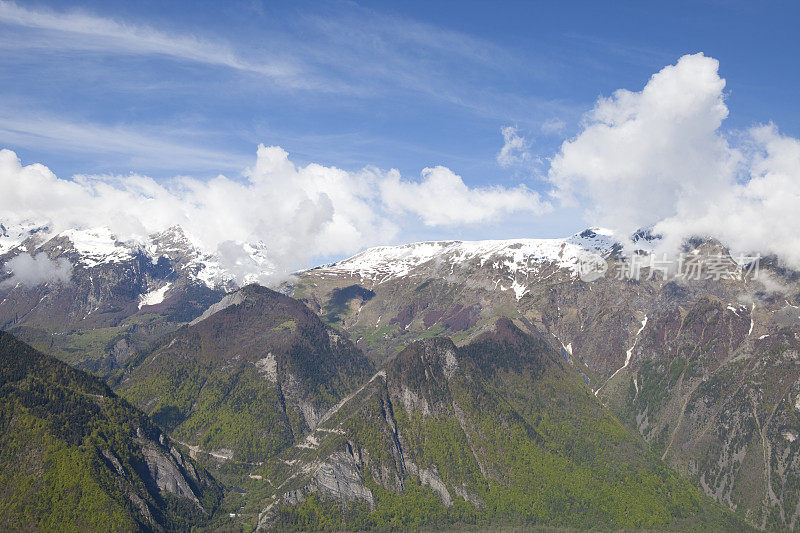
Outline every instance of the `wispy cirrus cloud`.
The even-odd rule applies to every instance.
[[[106,125],[76,120],[29,111],[21,113],[0,108],[0,139],[13,146],[73,154],[90,154],[98,164],[105,159],[117,166],[127,166],[138,169],[153,168],[183,173],[190,172],[215,173],[228,170],[241,170],[251,156],[212,148],[189,141],[194,135],[177,128]]]
[[[354,168],[391,159],[391,165],[403,165],[402,157],[417,159],[406,170],[439,164],[457,165],[467,154],[458,154],[458,147],[431,144],[420,135],[395,136],[396,126],[405,127],[413,118],[407,117],[386,127],[373,121],[376,112],[400,105],[418,116],[431,112],[466,122],[526,122],[529,112],[539,116],[570,115],[562,103],[498,87],[494,80],[514,80],[523,87],[522,78],[550,78],[556,68],[482,38],[425,22],[352,4],[321,4],[312,14],[285,7],[252,23],[233,6],[222,24],[194,25],[167,18],[152,22],[141,9],[142,16],[0,0],[0,101],[0,143],[13,148],[68,155],[71,161],[87,160],[87,165],[71,166],[70,171],[142,171],[164,176],[177,172],[227,172],[241,169],[253,144],[265,141],[286,145],[305,160],[326,160]],[[364,140],[357,147],[345,140],[314,147],[318,135]],[[483,159],[469,163],[473,168],[492,164],[491,154],[468,154]],[[185,133],[173,126],[193,122]],[[378,139],[387,139],[392,148],[379,146]]]
[[[328,106],[351,107],[354,98],[362,108],[364,101],[391,98],[423,97],[433,103],[445,103],[454,110],[466,110],[481,119],[524,120],[533,109],[544,114],[569,114],[573,110],[564,102],[538,97],[524,91],[498,90],[493,80],[515,81],[522,87],[529,87],[529,77],[539,80],[556,78],[560,65],[537,57],[523,57],[519,52],[471,35],[399,16],[376,12],[356,5],[329,5],[318,10],[323,14],[290,16],[264,22],[263,32],[228,34],[223,28],[200,37],[190,30],[146,24],[74,9],[33,8],[4,0],[0,0],[0,24],[18,30],[19,34],[0,34],[0,49],[6,49],[9,58],[31,54],[32,63],[50,55],[73,51],[91,52],[94,57],[115,56],[150,56],[253,75],[249,80],[237,80],[232,92],[238,93],[246,88],[262,94],[277,90],[297,98],[321,96]],[[144,65],[98,61],[91,64],[86,74],[113,91],[127,85],[129,77],[141,84]],[[202,80],[186,80],[186,90],[206,92]],[[345,101],[331,101],[329,94],[346,95]],[[59,64],[47,64],[48,71],[60,68]],[[171,78],[177,90],[182,83]],[[74,63],[68,74],[76,74]]]
[[[39,9],[35,10],[20,6],[12,2],[0,1],[0,23],[45,31],[61,37],[55,40],[62,49],[97,50],[107,53],[152,54],[264,75],[287,84],[302,84],[299,68],[284,58],[255,62],[238,55],[228,43],[202,39],[193,35],[164,32],[150,26],[132,24],[77,11],[61,12]],[[17,41],[16,46],[20,47],[36,45],[35,41]]]
[[[401,16],[381,13],[355,5],[326,16],[318,15],[303,17],[297,24],[314,39],[295,43],[295,48],[307,66],[323,66],[328,75],[348,82],[350,87],[359,87],[360,95],[391,94],[401,91],[423,96],[437,102],[464,109],[484,118],[500,118],[505,121],[527,118],[531,112],[554,113],[572,109],[562,101],[535,96],[524,89],[499,89],[494,82],[502,78],[507,87],[532,81],[555,80],[563,69],[561,63],[539,56],[533,56],[469,34]]]

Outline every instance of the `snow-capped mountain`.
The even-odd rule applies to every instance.
[[[245,284],[266,279],[274,273],[274,265],[269,261],[264,243],[226,243],[222,250],[206,251],[178,226],[138,239],[123,239],[105,227],[53,231],[47,225],[30,223],[22,225],[3,224],[0,228],[0,328],[12,331],[24,339],[75,364],[100,372],[112,370],[132,353],[158,336],[196,318],[225,295]]]
[[[11,225],[6,225],[0,222],[0,256],[19,246],[25,241],[32,238],[40,238],[48,232],[47,226],[32,222],[28,222]]]
[[[218,251],[205,250],[178,226],[142,238],[122,239],[105,227],[66,230],[59,232],[50,231],[47,225],[32,223],[14,225],[0,225],[0,262],[22,253],[36,254],[45,251],[51,259],[66,257],[74,268],[90,269],[103,265],[128,263],[138,258],[149,260],[154,266],[163,260],[167,261],[172,269],[188,278],[205,284],[208,288],[230,290],[248,283],[262,281],[274,273],[274,266],[268,257],[265,243],[228,243],[236,250],[235,257],[229,257]]]
[[[56,343],[69,351],[81,332],[106,327],[111,337],[96,345],[97,356],[119,351],[115,346],[123,339],[126,354],[138,343],[147,342],[155,335],[192,321],[229,292],[252,282],[266,284],[275,280],[276,269],[263,243],[224,243],[215,250],[206,250],[178,226],[139,239],[122,238],[106,227],[54,230],[45,224],[32,222],[18,225],[0,225],[0,328],[29,332],[22,337],[31,342]],[[609,231],[594,228],[564,239],[528,239],[468,242],[462,241],[431,242],[372,248],[343,261],[298,274],[298,280],[311,275],[318,277],[352,278],[373,284],[422,276],[458,280],[509,296],[512,301],[525,297],[535,280],[550,276],[574,280],[585,258],[608,256],[615,248],[615,240]],[[15,261],[27,257],[28,268],[35,264],[38,277],[24,279],[14,274]],[[49,267],[60,276],[48,278]]]
[[[439,273],[446,277],[448,273],[452,274],[458,269],[471,266],[490,271],[494,278],[494,287],[501,290],[512,290],[518,300],[527,292],[527,285],[546,271],[562,270],[573,277],[580,276],[582,265],[598,257],[605,258],[619,247],[611,230],[594,227],[566,238],[469,241],[446,241],[424,242],[371,248],[350,258],[314,269],[316,275],[347,275],[377,283],[408,276],[428,276]]]
[[[552,349],[586,386],[584,397],[605,403],[620,420],[681,472],[694,472],[703,491],[725,505],[740,506],[758,523],[791,526],[800,518],[800,507],[785,516],[773,511],[798,500],[795,479],[800,469],[800,274],[765,260],[762,279],[727,278],[665,279],[645,275],[634,279],[609,274],[587,283],[583,266],[598,260],[616,273],[627,257],[613,234],[605,229],[593,228],[563,239],[427,242],[372,248],[342,261],[300,272],[282,289],[295,298],[298,311],[318,313],[331,332],[321,346],[347,336],[378,368],[387,368],[411,342],[449,336],[458,350],[490,334],[499,334],[498,320],[508,320]],[[231,250],[203,251],[178,226],[138,241],[125,240],[102,228],[53,232],[40,224],[0,228],[0,271],[22,253],[70,263],[70,282],[15,284],[11,273],[0,274],[0,327],[73,364],[107,376],[151,358],[132,357],[154,347],[194,357],[198,344],[187,342],[183,347],[158,341],[186,325],[210,332],[234,361],[241,355],[236,335],[248,290],[229,292],[251,277],[273,273],[265,246],[238,243]],[[284,316],[262,321],[267,313],[252,313],[251,330],[281,338],[298,330]],[[686,243],[689,251],[711,257],[726,252],[718,243],[703,239]],[[385,382],[390,373],[378,372],[351,399]],[[276,353],[269,353],[255,362],[262,365],[269,384]],[[483,360],[490,371],[498,366],[503,350],[489,350]],[[322,442],[312,433],[296,446],[303,453]],[[417,399],[398,389],[398,401],[418,406]],[[638,251],[658,237],[633,238]],[[747,481],[773,479],[775,484],[752,488]],[[443,369],[451,368],[445,349]]]

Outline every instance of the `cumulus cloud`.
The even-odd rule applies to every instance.
[[[372,176],[367,173],[349,173],[339,169],[313,164],[303,167],[295,166],[282,148],[259,146],[255,165],[245,171],[242,179],[232,179],[221,175],[207,181],[186,177],[160,182],[144,176],[76,176],[71,180],[61,179],[40,163],[23,167],[15,153],[7,150],[0,151],[0,211],[8,224],[28,220],[45,221],[54,231],[107,225],[121,240],[138,239],[179,224],[197,245],[209,253],[219,253],[222,259],[234,266],[240,264],[244,243],[263,241],[277,276],[304,265],[312,256],[355,251],[364,245],[392,239],[398,228],[378,213],[371,184]]]
[[[529,151],[529,144],[525,137],[521,136],[516,127],[507,126],[500,129],[504,139],[504,145],[498,153],[496,157],[497,162],[501,167],[506,168],[521,164],[527,161],[531,158]]]
[[[401,179],[399,172],[370,168],[354,172],[312,163],[306,166],[296,166],[282,148],[262,146],[258,148],[256,162],[235,179],[221,175],[209,180],[182,177],[160,182],[145,176],[75,176],[71,179],[59,178],[43,164],[22,165],[14,151],[0,150],[0,212],[6,225],[30,221],[49,225],[54,233],[73,228],[109,227],[121,240],[137,240],[179,224],[195,244],[207,253],[216,253],[241,282],[246,277],[268,283],[308,264],[313,257],[350,254],[372,245],[390,243],[400,231],[398,216],[407,213],[418,215],[427,226],[448,226],[494,220],[516,211],[541,212],[538,196],[524,188],[468,188],[459,177],[446,168],[425,169],[421,182]],[[263,243],[265,261],[252,261],[248,243]],[[263,264],[272,264],[271,273],[265,273]]]
[[[587,117],[583,131],[574,139],[565,142],[552,162],[549,177],[556,186],[557,195],[565,200],[575,200],[592,208],[591,216],[598,222],[629,233],[643,225],[650,225],[674,214],[679,205],[713,198],[714,193],[729,186],[737,159],[724,138],[715,133],[729,112],[723,101],[724,81],[717,74],[718,62],[701,54],[682,57],[676,65],[667,67],[653,76],[641,92],[618,90],[612,97],[599,100]]]
[[[444,166],[423,169],[421,182],[411,182],[403,180],[397,172],[389,173],[380,186],[383,200],[388,208],[395,212],[408,212],[418,215],[427,226],[454,226],[464,224],[472,224],[495,220],[514,212],[527,212],[537,214],[542,214],[550,209],[550,205],[542,201],[539,195],[523,185],[511,189],[500,187],[470,188],[463,182],[462,178]]]
[[[736,153],[746,160],[746,178],[718,191],[714,199],[702,210],[691,213],[679,208],[676,214],[658,223],[656,229],[676,239],[691,233],[714,236],[740,252],[757,252],[763,254],[775,254],[787,264],[800,269],[800,235],[795,218],[800,211],[800,140],[782,135],[774,125],[752,127],[746,134],[747,145]]]
[[[72,266],[64,257],[52,261],[44,252],[33,256],[27,253],[23,253],[8,260],[4,267],[5,272],[12,276],[0,282],[0,287],[11,286],[19,284],[31,287],[46,283],[57,282],[68,283],[72,274]]]
[[[587,115],[582,130],[575,138],[565,141],[552,161],[548,176],[554,187],[554,194],[566,203],[574,202],[583,207],[589,220],[628,235],[640,227],[650,227],[665,237],[664,244],[674,249],[684,238],[695,235],[715,237],[739,252],[774,253],[793,266],[800,267],[800,234],[789,217],[800,211],[800,141],[780,134],[774,125],[754,127],[733,143],[721,128],[729,112],[725,99],[725,80],[719,76],[717,60],[698,54],[683,56],[675,65],[667,66],[652,77],[640,92],[620,90],[608,98],[601,98]]]

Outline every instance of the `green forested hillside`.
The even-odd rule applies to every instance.
[[[183,530],[206,521],[218,505],[221,489],[212,478],[180,453],[148,419],[145,415],[117,396],[101,381],[38,352],[6,333],[0,331],[0,530],[86,531]]]
[[[240,290],[237,302],[162,339],[158,346],[134,359],[119,384],[121,394],[151,415],[155,421],[180,440],[242,461],[257,462],[274,455],[300,438],[322,415],[326,410],[373,372],[372,365],[350,341],[322,322],[316,314],[300,302],[264,287],[252,285]]]
[[[294,447],[263,469],[277,490],[262,515],[262,528],[354,528],[534,525],[586,528],[706,528],[739,531],[747,528],[738,519],[709,500],[648,451],[643,441],[623,427],[597,400],[576,371],[542,341],[524,333],[508,320],[500,320],[493,329],[462,349],[442,337],[416,342],[399,354],[386,369],[342,407],[300,447]]]

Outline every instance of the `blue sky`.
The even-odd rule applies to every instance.
[[[800,136],[798,6],[788,2],[390,2],[106,2],[0,3],[0,146],[17,152],[23,164],[42,162],[64,179],[75,174],[146,174],[160,181],[180,174],[206,179],[221,173],[234,178],[254,162],[258,144],[282,146],[296,164],[317,163],[356,172],[366,166],[398,170],[407,180],[419,179],[422,168],[441,165],[459,174],[468,187],[525,187],[546,197],[554,185],[546,179],[550,161],[564,141],[582,132],[582,118],[601,96],[609,97],[620,87],[639,92],[653,74],[687,54],[699,52],[719,60],[719,75],[727,80],[725,92],[730,115],[723,124],[723,134],[733,137],[755,124],[777,122],[783,135]],[[438,226],[407,222],[393,240],[566,235],[587,225],[582,207],[564,207],[556,202],[551,212],[493,219],[491,223]],[[527,159],[503,168],[495,158],[505,142],[500,129],[512,126],[527,145]]]

